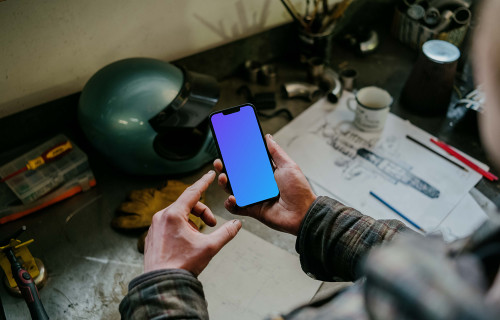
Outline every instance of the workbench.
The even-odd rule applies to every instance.
[[[51,319],[119,319],[118,304],[126,293],[129,281],[141,273],[143,255],[138,252],[136,246],[139,234],[126,234],[117,232],[109,226],[117,208],[131,190],[160,186],[165,179],[174,178],[190,184],[213,167],[210,163],[192,173],[177,177],[145,177],[131,176],[117,170],[92,148],[84,138],[78,127],[68,126],[60,129],[70,137],[88,154],[91,167],[97,180],[97,187],[19,220],[0,226],[0,234],[4,235],[26,224],[28,231],[20,238],[26,240],[34,237],[35,242],[29,247],[34,256],[42,259],[50,276],[45,288],[41,290],[41,298]],[[381,46],[373,53],[367,56],[356,56],[351,49],[335,42],[331,64],[336,69],[340,64],[358,70],[357,87],[372,85],[384,88],[392,94],[396,101],[391,111],[481,161],[489,163],[475,131],[469,128],[451,128],[444,117],[423,117],[412,114],[404,109],[397,102],[402,88],[418,53],[399,43],[386,32],[381,32]],[[295,237],[272,230],[250,218],[241,217],[243,228],[295,255]],[[306,69],[303,65],[282,59],[271,61],[277,65],[278,81],[276,87],[252,86],[254,92],[278,91],[280,84],[291,81],[307,81]],[[221,80],[221,94],[217,109],[245,103],[245,98],[235,93],[240,86],[248,83],[240,76],[236,74]],[[23,299],[11,297],[3,287],[0,293],[8,319],[28,319],[29,314]],[[207,189],[206,202],[215,214],[225,219],[234,219],[222,206],[227,196],[215,182]],[[296,117],[312,103],[301,100],[286,100],[277,94],[278,108],[286,108]],[[500,183],[492,183],[482,179],[476,187],[496,204],[500,205]],[[279,116],[271,119],[261,119],[263,133],[274,133],[290,121],[284,117]],[[1,164],[25,148],[35,144],[45,136],[42,132],[36,139],[27,140],[25,145],[3,154],[0,158]],[[67,105],[69,115],[74,117],[79,95],[78,93],[54,103]],[[29,110],[22,116],[15,116],[7,121],[20,121],[25,117],[32,117],[38,112]],[[53,110],[50,106],[44,105],[48,113]],[[498,171],[493,168],[492,172],[498,175]],[[329,289],[326,284],[323,290]]]

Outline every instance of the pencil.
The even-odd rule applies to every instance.
[[[425,233],[425,230],[418,225],[403,214],[388,203],[377,195],[372,191],[370,191],[370,195],[371,195],[383,204],[394,212],[406,221],[416,228],[424,233]]]
[[[495,181],[499,179],[497,177],[491,173],[485,170],[484,170],[474,163],[463,156],[448,145],[445,143],[439,140],[432,138],[431,137],[430,141],[435,144],[460,161],[486,178],[491,181]]]
[[[406,138],[411,141],[430,151],[435,154],[454,165],[463,170],[467,172],[469,171],[464,167],[457,163],[440,153],[434,150],[428,146],[419,141],[412,137],[408,135],[406,135]]]

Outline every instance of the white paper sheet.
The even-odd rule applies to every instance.
[[[268,316],[284,313],[301,304],[309,301],[319,289],[321,282],[310,278],[301,270],[299,258],[245,230],[241,229],[237,236],[218,253],[199,277],[203,285],[211,319],[224,320],[248,320],[263,319]],[[224,223],[223,219],[217,217],[219,227]],[[211,233],[212,229],[204,232]]]
[[[489,218],[479,205],[470,194],[467,194],[443,221],[439,224],[438,229],[442,234],[445,241],[449,242],[466,237],[473,233],[480,225]]]
[[[472,170],[464,171],[404,137],[409,135],[443,154],[447,154],[430,142],[431,135],[393,114],[389,114],[384,130],[380,133],[364,133],[351,125],[355,115],[347,107],[347,100],[354,96],[346,91],[333,111],[328,111],[332,107],[326,99],[321,99],[273,136],[276,140],[297,163],[308,178],[347,204],[366,214],[378,219],[394,218],[394,213],[368,193],[372,191],[426,230],[434,230],[480,179],[481,175]],[[487,166],[469,157],[486,170]]]

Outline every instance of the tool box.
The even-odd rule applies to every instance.
[[[29,204],[79,175],[89,170],[88,158],[84,152],[72,143],[72,150],[60,158],[52,162],[43,165],[33,170],[29,170],[21,173],[4,182],[23,204]],[[29,161],[36,158],[55,145],[69,141],[67,137],[61,134],[40,145],[32,150],[6,164],[0,168],[0,177],[4,178],[10,174],[26,166]],[[0,203],[0,208],[5,205],[9,205],[9,203]],[[12,199],[7,198],[3,201],[10,202]]]

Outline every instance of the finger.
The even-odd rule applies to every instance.
[[[201,197],[203,193],[213,181],[215,177],[215,171],[211,170],[203,176],[197,181],[192,185],[187,188],[179,197],[174,203],[173,205],[178,206],[182,206],[186,214],[190,212],[193,207],[197,204]]]
[[[266,141],[268,149],[275,164],[277,168],[291,166],[291,165],[295,165],[295,163],[281,147],[275,142],[270,134],[266,134]]]
[[[231,194],[231,190],[229,189],[227,175],[223,173],[221,173],[218,178],[218,182],[219,186],[221,186],[226,193]]]
[[[212,227],[216,225],[217,222],[215,217],[213,213],[208,206],[200,202],[197,202],[195,206],[192,208],[191,213],[196,216],[201,218],[206,224]]]
[[[238,215],[242,215],[241,211],[239,206],[237,206],[235,197],[232,195],[230,195],[226,200],[224,204],[225,207],[230,213]]]
[[[242,226],[241,221],[237,220],[232,220],[227,222],[218,229],[208,235],[215,249],[214,255],[216,253],[237,235]]]
[[[223,165],[221,160],[219,159],[215,159],[217,160],[214,160],[213,164],[214,168],[218,174],[221,174],[223,171]]]

